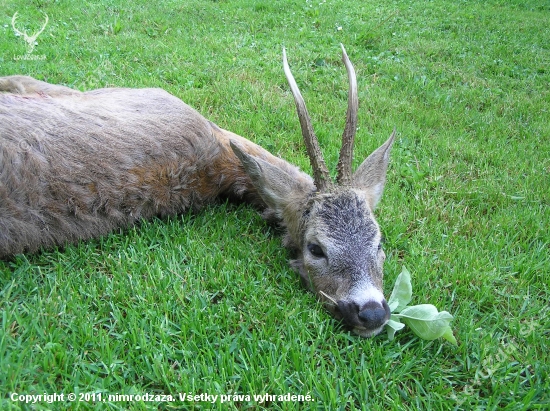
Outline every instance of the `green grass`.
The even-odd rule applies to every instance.
[[[285,45],[293,72],[304,95],[328,163],[335,169],[347,102],[346,72],[340,61],[339,42],[343,43],[358,72],[360,115],[355,155],[356,165],[397,128],[399,138],[393,150],[386,190],[377,214],[386,239],[386,295],[404,264],[413,274],[413,304],[430,303],[453,314],[458,347],[440,341],[422,342],[409,331],[401,331],[391,343],[384,335],[364,340],[347,333],[300,285],[278,235],[251,208],[223,204],[163,221],[155,220],[105,238],[0,263],[0,409],[154,409],[513,410],[545,409],[550,406],[549,358],[550,210],[550,3],[541,0],[433,1],[226,1],[72,2],[7,0],[0,3],[0,74],[23,74],[85,90],[104,86],[163,87],[211,119],[309,171],[294,107],[281,67],[281,48]],[[9,400],[13,392],[24,394],[62,393],[143,394],[310,394],[314,401],[257,403],[253,401],[205,402],[40,402],[32,406]],[[32,54],[46,57],[32,62],[16,58],[25,53],[25,41],[14,36],[10,18],[19,11],[18,27],[36,31],[46,12],[50,19]]]

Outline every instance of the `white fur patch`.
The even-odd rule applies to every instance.
[[[349,296],[346,300],[356,303],[360,307],[364,306],[367,302],[377,302],[381,304],[385,299],[383,293],[379,290],[372,284],[368,284],[362,287],[357,287]]]

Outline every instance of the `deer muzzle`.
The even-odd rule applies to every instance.
[[[361,306],[354,302],[344,301],[338,301],[338,310],[344,323],[353,329],[356,334],[365,337],[373,336],[379,333],[390,318],[390,309],[385,299],[379,302],[377,301],[370,301]]]

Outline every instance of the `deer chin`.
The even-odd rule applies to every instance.
[[[387,322],[385,324],[380,327],[373,330],[372,329],[370,330],[363,327],[357,326],[352,328],[352,332],[363,338],[368,338],[373,337],[377,335],[382,331],[385,326]]]

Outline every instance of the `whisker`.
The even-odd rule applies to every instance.
[[[328,295],[322,291],[319,291],[319,295],[320,294],[330,301],[336,306],[338,305],[336,300],[332,297]]]

